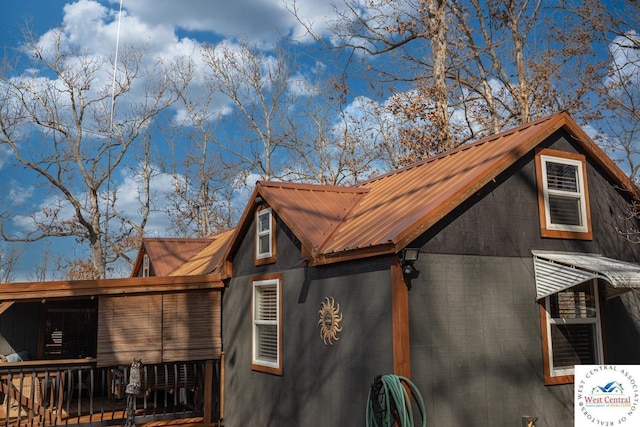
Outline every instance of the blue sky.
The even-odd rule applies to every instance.
[[[280,1],[264,0],[237,0],[231,1],[191,0],[187,1],[163,0],[123,0],[123,15],[118,15],[120,0],[11,0],[6,3],[0,18],[0,43],[5,51],[10,53],[20,46],[22,30],[26,24],[46,44],[47,32],[57,27],[64,27],[67,37],[92,53],[112,58],[116,48],[116,40],[119,32],[120,46],[130,43],[144,43],[152,57],[172,57],[196,50],[205,42],[216,43],[226,39],[233,41],[240,37],[268,49],[284,35],[298,39],[306,33],[302,27]],[[7,153],[0,151],[0,180],[3,184],[3,193],[12,204],[19,205],[23,216],[15,216],[10,223],[5,222],[5,227],[17,232],[28,224],[27,214],[40,210],[48,202],[47,195],[34,186],[33,176],[23,169],[12,167]],[[27,279],[44,246],[54,253],[82,254],[83,248],[76,246],[70,238],[57,238],[47,243],[32,243],[21,248],[29,255],[24,256],[15,274],[18,281]],[[301,11],[313,22],[322,22],[333,12],[330,3],[316,0],[297,1]],[[125,211],[130,208],[133,216],[137,207],[134,200],[135,184],[130,177],[122,176],[118,183],[123,193],[132,197],[122,197],[120,208]],[[169,222],[165,216],[156,214],[151,220],[147,229],[150,235],[164,236]],[[167,188],[169,177],[159,176],[155,185],[159,188]],[[0,245],[0,249],[8,247]]]

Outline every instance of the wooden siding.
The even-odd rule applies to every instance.
[[[520,424],[523,415],[540,416],[539,424],[549,427],[562,427],[573,424],[573,385],[544,386],[539,308],[536,299],[531,249],[599,252],[612,257],[631,261],[640,259],[640,245],[632,245],[614,230],[622,225],[629,194],[613,186],[622,180],[609,174],[610,161],[588,158],[597,151],[588,151],[575,138],[585,136],[573,127],[542,129],[531,147],[500,163],[500,168],[468,184],[457,197],[439,202],[434,214],[412,228],[402,224],[404,207],[389,201],[384,219],[388,224],[398,224],[397,236],[410,246],[420,246],[423,252],[415,266],[419,273],[408,292],[409,333],[395,327],[405,322],[399,311],[393,312],[393,298],[399,301],[404,297],[393,269],[392,254],[357,260],[337,256],[338,263],[321,266],[300,264],[302,246],[282,222],[278,223],[278,258],[273,265],[253,266],[253,224],[246,224],[234,245],[233,277],[224,295],[226,379],[226,421],[230,425],[363,425],[368,386],[376,375],[404,369],[402,340],[410,338],[411,379],[417,384],[427,404],[427,424],[445,427],[470,426],[507,427]],[[593,230],[592,241],[543,238],[540,233],[533,145],[586,154]],[[250,323],[247,309],[251,303],[251,275],[283,272],[283,377],[250,371]],[[627,342],[639,337],[640,325],[637,293],[621,297],[614,317],[626,325],[624,335],[616,330],[605,338],[616,356],[609,361],[635,363],[640,359],[640,344]],[[344,317],[339,341],[332,346],[324,346],[317,332],[317,306],[326,295],[335,298]],[[434,202],[426,197],[414,197],[409,202],[418,205]],[[462,177],[443,167],[443,176],[458,180]],[[375,248],[375,240],[364,233],[353,238],[364,239]],[[367,233],[378,233],[373,219]],[[446,180],[431,183],[443,187]]]
[[[535,300],[535,282],[531,249],[600,253],[613,258],[637,262],[640,258],[640,245],[629,243],[615,228],[625,229],[630,225],[623,220],[629,205],[630,194],[617,188],[598,163],[587,156],[587,177],[590,196],[593,240],[542,238],[538,214],[536,174],[533,151],[518,161],[488,185],[455,209],[415,242],[423,252],[416,266],[420,273],[410,292],[410,324],[412,376],[426,400],[428,419],[427,424],[448,427],[471,425],[511,426],[518,422],[523,414],[538,416],[543,426],[563,427],[573,423],[573,385],[545,386],[543,368],[539,305]],[[639,329],[637,294],[631,294],[607,303],[608,307],[616,307],[615,311],[606,311],[604,318],[613,337],[606,333],[608,363],[639,363],[640,346],[633,343]],[[541,146],[574,153],[586,154],[567,132],[560,131],[543,142]],[[613,315],[617,325],[610,323]],[[460,400],[468,403],[460,407]]]

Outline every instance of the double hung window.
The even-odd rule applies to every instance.
[[[543,323],[545,375],[545,379],[548,384],[564,383],[573,381],[574,366],[581,364],[598,364],[603,363],[602,338],[597,281],[593,280],[583,284],[561,291],[545,298],[544,302]]]
[[[256,218],[255,258],[257,263],[264,263],[273,262],[275,258],[274,229],[274,222],[271,207],[257,211]]]
[[[253,299],[252,362],[252,369],[277,374],[282,374],[281,339],[281,304],[280,277],[274,277],[253,281]]]
[[[591,239],[590,215],[586,181],[586,170],[584,156],[551,150],[544,150],[536,156],[536,162],[539,185],[539,200],[540,222],[543,237],[552,237],[582,239]]]

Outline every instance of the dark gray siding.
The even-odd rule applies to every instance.
[[[425,252],[476,255],[529,257],[532,249],[600,253],[614,258],[632,261],[640,261],[640,245],[631,243],[617,232],[616,228],[626,230],[631,224],[625,218],[629,207],[628,194],[616,190],[613,184],[604,177],[601,170],[592,162],[588,162],[587,179],[589,189],[593,235],[593,241],[540,238],[534,153],[531,153],[437,224],[416,242]],[[562,134],[558,140],[550,139],[545,145],[554,149],[572,152],[579,152],[570,142],[570,136]]]
[[[223,296],[223,339],[225,355],[225,426],[364,426],[366,402],[370,385],[376,375],[393,372],[391,318],[390,311],[391,292],[388,257],[323,267],[307,268],[295,265],[299,258],[298,245],[282,223],[277,221],[277,265],[253,267],[253,235],[250,231],[234,259],[234,271],[243,271],[245,275],[233,277]],[[283,306],[282,310],[283,348],[283,376],[251,371],[251,277],[273,271],[282,271]],[[324,345],[318,326],[318,312],[325,297],[332,297],[340,306],[343,330],[334,345]]]
[[[16,303],[0,316],[0,354],[7,354],[14,352],[27,351],[32,359],[37,356],[39,324],[40,303]]]
[[[417,265],[420,275],[419,283],[415,279],[410,294],[410,323],[412,378],[423,394],[428,414],[428,425],[443,427],[474,426],[510,427],[520,425],[521,415],[540,416],[537,426],[569,427],[573,425],[573,386],[545,386],[544,381],[539,313],[535,298],[532,258],[470,256],[422,254]]]
[[[419,277],[413,280],[410,295],[410,329],[412,365],[412,376],[426,398],[430,425],[446,426],[518,426],[522,415],[540,416],[537,426],[573,426],[573,385],[544,386],[539,307],[535,300],[535,283],[531,250],[550,250],[601,253],[609,257],[636,262],[640,260],[640,245],[631,243],[615,230],[631,226],[624,220],[629,206],[628,195],[614,188],[594,162],[588,162],[587,173],[593,234],[592,241],[540,238],[534,156],[532,152],[435,226],[414,243],[425,251],[418,263]],[[637,294],[632,293],[605,303],[604,317],[605,351],[608,363],[640,363],[640,313]],[[557,150],[579,152],[566,133],[549,139],[544,145]]]

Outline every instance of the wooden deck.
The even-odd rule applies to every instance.
[[[53,424],[58,425],[96,425],[123,426],[127,418],[127,414],[124,399],[115,403],[110,399],[95,399],[91,402],[87,400],[82,402],[79,416],[77,408],[63,408],[58,415],[57,408],[52,411],[55,416],[60,416]],[[190,416],[190,412],[179,407],[171,409],[152,407],[143,408],[144,401],[138,400],[135,415],[136,426],[160,427],[165,426],[202,427],[220,427],[223,423],[204,423],[203,418]],[[18,415],[18,408],[9,408],[9,417],[7,417],[6,405],[0,405],[0,426],[44,426],[44,421],[40,415],[29,414],[23,408]],[[84,415],[92,412],[94,415]],[[91,411],[91,404],[93,404],[93,411]]]
[[[65,366],[33,371],[33,367],[9,371],[0,375],[0,426],[123,426],[127,419],[127,399],[123,390],[128,378],[128,368],[105,368]],[[213,363],[192,362],[191,363],[169,364],[155,367],[150,365],[144,368],[141,392],[135,399],[135,422],[137,426],[179,426],[218,427],[223,424],[216,422],[216,414],[222,412],[211,410],[213,402],[207,401],[207,391],[216,396],[213,378]],[[210,413],[208,419],[203,416]],[[217,377],[215,383],[219,384]]]

